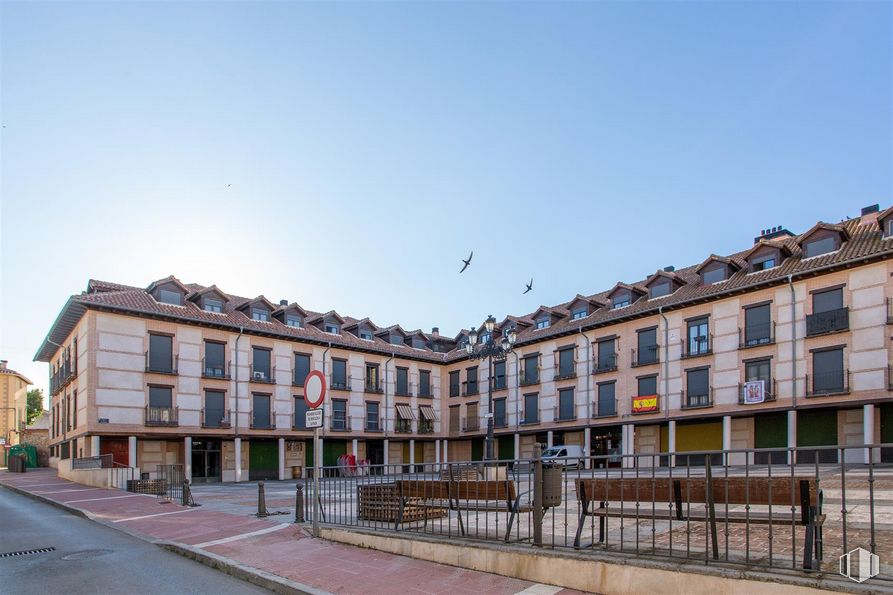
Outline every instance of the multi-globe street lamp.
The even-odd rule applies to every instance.
[[[469,334],[466,351],[470,358],[482,360],[488,359],[488,381],[487,430],[485,445],[485,460],[489,461],[494,459],[494,429],[493,406],[493,361],[504,361],[512,351],[517,336],[514,328],[509,329],[498,342],[494,338],[494,331],[497,320],[490,314],[483,325],[486,331],[485,339],[478,344],[479,334],[473,327]]]

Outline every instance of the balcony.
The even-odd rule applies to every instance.
[[[145,418],[144,425],[148,426],[167,427],[174,427],[178,426],[178,408],[174,407],[163,407],[147,406],[145,409]]]
[[[334,412],[331,422],[330,430],[335,431],[351,431],[351,422],[350,417],[346,417],[344,412]]]
[[[574,366],[571,366],[571,370],[560,370],[554,375],[553,380],[556,381],[571,379],[578,377]]]
[[[231,427],[231,410],[215,409],[202,409],[201,414],[201,427],[206,428],[223,428],[227,429]]]
[[[404,386],[402,387],[398,384],[395,388],[395,395],[398,396],[408,397],[412,397],[412,392],[410,386]]]
[[[569,415],[563,416],[561,415],[560,406],[554,406],[553,409],[553,420],[557,422],[571,421],[575,421],[577,419],[575,409],[577,408],[573,407]]]
[[[383,431],[379,420],[376,416],[376,418],[366,418],[364,421],[364,428],[366,432],[378,433]]]
[[[265,419],[256,419],[253,414],[249,427],[256,430],[271,430],[275,429],[275,423],[272,415],[270,415]]]
[[[480,420],[476,416],[471,418],[462,418],[462,432],[475,432],[480,430]]]
[[[395,426],[395,433],[405,434],[412,433],[412,424],[411,420],[397,419]]]
[[[746,387],[745,383],[739,383],[738,388],[739,404],[752,404],[762,402],[775,402],[777,393],[776,382],[775,378],[770,380],[766,380],[764,387],[763,401],[749,400],[746,391]],[[751,399],[757,398],[755,394]]]
[[[420,420],[418,424],[418,434],[430,434],[434,432],[434,422],[430,420]]]
[[[507,379],[505,375],[497,375],[493,377],[493,391],[503,390],[507,388]]]
[[[275,367],[272,368],[272,372],[268,367],[260,368],[256,367],[252,364],[250,367],[249,382],[268,384],[275,384]]]
[[[351,384],[352,378],[348,376],[349,377],[339,377],[331,376],[329,382],[329,388],[333,390],[347,391],[351,391]]]
[[[495,428],[504,428],[508,427],[508,423],[507,416],[504,414],[500,415],[494,415],[493,422]]]
[[[430,385],[426,387],[419,386],[417,397],[420,398],[433,398],[433,396]]]
[[[714,402],[713,395],[714,395],[714,391],[713,387],[709,387],[707,393],[684,393],[681,405],[681,409],[686,410],[693,409],[708,408],[713,406]]]
[[[631,367],[638,367],[655,364],[659,363],[659,348],[657,345],[653,345],[640,350],[635,348],[631,349]]]
[[[592,374],[599,374],[617,371],[618,354],[614,353],[604,357],[600,357],[595,363]]]
[[[477,381],[471,382],[466,381],[462,383],[462,396],[473,396],[479,394],[479,386]]]
[[[522,425],[532,425],[540,423],[540,417],[538,412],[529,416],[525,416],[520,423]]]
[[[165,358],[161,358],[157,356],[152,356],[149,351],[145,351],[145,372],[172,375],[176,375],[178,372],[178,354],[172,356],[169,360]]]
[[[76,366],[72,365],[71,358],[63,362],[60,366],[50,377],[50,394],[54,396],[60,392],[66,386],[77,376]]]
[[[809,314],[806,317],[807,327],[806,336],[809,337],[844,331],[849,329],[849,309],[846,307],[819,313]]]
[[[746,349],[766,345],[770,345],[775,343],[775,322],[757,324],[738,329],[739,345],[739,349]]]
[[[382,386],[380,382],[374,382],[367,379],[364,384],[364,393],[381,394],[384,392]]]
[[[847,394],[850,392],[849,379],[849,369],[818,373],[806,376],[806,384],[807,392],[806,397],[816,397]]]
[[[540,383],[538,370],[536,374],[528,375],[523,375],[521,379],[520,385],[523,387],[535,385]]]
[[[230,373],[230,363],[228,362],[225,364],[221,362],[207,362],[203,357],[202,362],[202,377],[208,379],[219,379],[228,380],[231,378]]]
[[[687,340],[685,339],[681,340],[682,348],[682,359],[704,356],[711,354],[713,350],[712,335],[701,336],[693,337]]]
[[[592,418],[603,418],[612,417],[617,415],[617,400],[615,397],[614,399],[600,400],[592,404],[594,407],[592,413]]]

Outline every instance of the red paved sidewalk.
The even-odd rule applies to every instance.
[[[58,478],[54,470],[42,469],[20,474],[0,472],[0,483],[19,489],[81,511],[91,518],[148,539],[169,541],[194,547],[311,587],[333,593],[475,593],[513,594],[524,591],[541,595],[556,593],[569,594],[574,592],[497,575],[458,568],[309,537],[299,526],[276,521],[163,503],[154,496],[132,494],[115,489],[92,488]]]

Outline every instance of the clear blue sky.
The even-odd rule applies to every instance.
[[[294,300],[307,307],[427,329],[436,325],[451,334],[492,314],[521,313],[648,275],[664,265],[684,266],[747,247],[761,228],[781,224],[799,233],[818,220],[838,221],[868,204],[893,202],[893,46],[893,2],[815,2],[332,3],[94,2],[2,3],[2,307],[0,355],[45,388],[47,368],[30,360],[68,295],[83,290],[89,277],[142,285],[169,274],[243,295]],[[473,268],[459,277],[460,258],[475,249]],[[536,290],[522,297],[523,284],[533,275]]]

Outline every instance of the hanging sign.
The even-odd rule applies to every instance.
[[[758,380],[756,381],[749,381],[744,384],[744,404],[754,404],[763,403],[765,400],[765,380]]]

